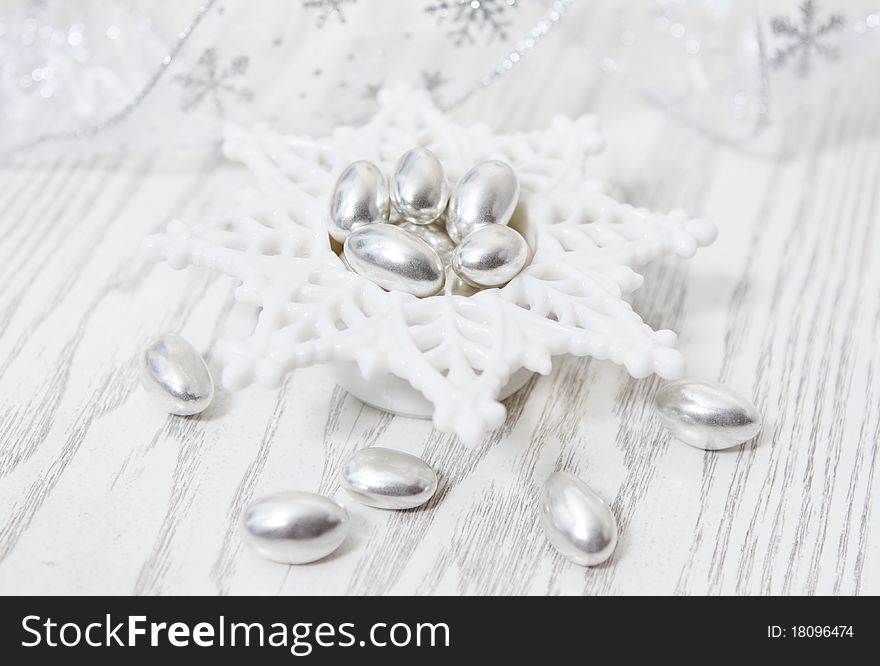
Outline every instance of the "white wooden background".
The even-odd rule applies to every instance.
[[[600,165],[631,202],[659,209],[682,206],[717,222],[720,239],[691,261],[653,264],[633,303],[653,327],[677,329],[690,376],[721,380],[754,398],[767,420],[760,440],[739,449],[705,454],[668,438],[651,411],[659,380],[634,381],[610,363],[562,358],[550,376],[534,380],[509,401],[505,427],[471,451],[422,422],[380,414],[336,389],[323,368],[298,371],[276,392],[255,388],[236,394],[220,393],[210,410],[196,418],[168,417],[153,407],[138,384],[138,353],[153,334],[178,331],[210,356],[220,336],[248,330],[247,314],[232,302],[230,280],[199,271],[175,272],[139,256],[139,241],[174,216],[195,221],[249,176],[213,154],[191,164],[159,153],[96,156],[66,149],[35,160],[22,155],[0,169],[0,593],[223,594],[395,593],[442,594],[835,594],[880,593],[880,527],[874,506],[880,420],[880,92],[875,77],[781,123],[747,148],[720,147],[648,108],[610,81],[586,74],[589,63],[558,48],[553,69],[527,63],[497,87],[456,111],[462,119],[488,119],[501,130],[537,126],[557,112],[596,111],[607,129],[609,149]],[[242,546],[235,528],[243,507],[258,494],[297,487],[336,496],[351,512],[354,532],[339,552],[318,564],[290,567],[263,561]],[[537,524],[534,498],[545,475],[560,467],[577,473],[612,503],[622,532],[613,560],[592,570],[569,564],[551,551]],[[436,499],[420,510],[397,514],[359,506],[338,489],[337,470],[350,451],[375,444],[424,455],[443,477]],[[541,94],[522,95],[523,76],[542,82]],[[581,86],[571,86],[571,67],[585,69]]]

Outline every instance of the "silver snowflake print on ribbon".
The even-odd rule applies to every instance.
[[[506,39],[509,22],[505,20],[505,15],[508,10],[516,7],[519,0],[441,0],[428,6],[425,11],[436,16],[440,25],[447,23],[453,27],[449,33],[457,47],[465,43],[476,44],[476,35],[486,35],[487,42],[493,39]]]
[[[363,98],[373,100],[375,101],[378,97],[378,96],[384,85],[384,81],[377,81],[379,82],[367,84],[364,88],[362,95]]]
[[[204,103],[208,103],[215,114],[221,117],[225,115],[224,98],[231,98],[243,101],[250,101],[253,96],[251,90],[234,85],[233,80],[245,75],[250,65],[249,57],[242,55],[235,56],[226,66],[220,67],[218,54],[214,48],[208,48],[201,55],[193,72],[176,76],[175,80],[183,87],[185,92],[180,107],[182,111],[187,112],[200,107]]]
[[[799,23],[792,22],[788,17],[780,16],[771,19],[771,28],[774,34],[788,39],[788,44],[775,50],[770,63],[776,68],[781,68],[794,58],[798,59],[796,70],[799,76],[803,77],[808,75],[812,66],[812,61],[814,54],[828,61],[835,61],[840,55],[837,47],[823,43],[823,39],[829,34],[842,29],[844,20],[841,14],[831,14],[823,22],[817,22],[816,3],[812,0],[805,0],[799,7]]]
[[[445,78],[440,70],[436,70],[432,71],[421,71],[423,86],[427,91],[434,91],[439,88],[448,83],[448,79]]]
[[[317,10],[318,13],[315,26],[319,29],[323,27],[331,16],[335,16],[339,23],[347,23],[342,8],[343,4],[353,4],[358,0],[307,0],[302,4],[305,9]]]

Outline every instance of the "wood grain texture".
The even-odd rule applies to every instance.
[[[255,388],[236,394],[220,393],[210,410],[195,418],[168,417],[154,409],[138,384],[138,353],[154,333],[178,331],[209,356],[219,337],[247,331],[251,313],[232,301],[230,280],[192,269],[178,274],[139,255],[140,240],[174,216],[192,220],[219,209],[223,194],[248,180],[246,173],[214,156],[181,167],[158,155],[89,156],[72,153],[0,166],[0,593],[414,594],[851,594],[880,592],[880,540],[875,502],[880,419],[880,88],[865,84],[772,128],[759,142],[742,150],[716,145],[637,102],[608,81],[591,78],[575,90],[555,67],[542,70],[536,61],[516,75],[540,77],[544,92],[524,99],[513,77],[457,112],[465,119],[491,118],[502,130],[538,125],[557,112],[595,111],[605,121],[609,150],[596,165],[633,203],[663,210],[680,206],[714,220],[720,239],[689,262],[665,261],[650,266],[633,305],[653,327],[677,329],[691,376],[723,381],[755,399],[766,419],[761,437],[739,449],[706,454],[670,439],[651,411],[659,380],[633,380],[611,363],[559,357],[550,376],[537,378],[508,400],[506,425],[470,450],[421,421],[393,417],[363,405],[336,387],[323,367],[297,371],[275,392]],[[244,506],[259,494],[289,488],[311,489],[341,499],[352,513],[353,534],[339,552],[319,564],[290,568],[263,561],[241,545],[235,527]],[[534,502],[541,482],[554,468],[574,471],[611,502],[620,524],[620,545],[611,561],[592,570],[571,565],[552,552],[538,525]],[[359,506],[341,493],[336,473],[351,451],[376,444],[423,455],[442,475],[441,490],[424,508],[396,513]],[[556,43],[557,63],[571,57]]]

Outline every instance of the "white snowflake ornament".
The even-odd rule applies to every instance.
[[[251,337],[225,343],[223,385],[237,390],[254,381],[273,387],[291,370],[319,363],[354,364],[368,383],[393,375],[406,381],[434,406],[433,423],[438,430],[457,433],[466,444],[476,444],[487,430],[501,426],[506,412],[498,398],[513,374],[524,370],[549,374],[553,355],[571,354],[622,363],[634,378],[656,373],[668,379],[679,378],[684,366],[672,330],[652,331],[624,298],[643,281],[633,268],[669,252],[686,258],[716,237],[712,224],[687,218],[680,210],[663,216],[616,201],[585,176],[585,159],[602,149],[602,140],[593,117],[557,118],[546,129],[496,136],[487,126],[462,127],[436,108],[427,92],[400,86],[382,90],[379,110],[371,121],[361,127],[340,127],[327,137],[280,136],[265,130],[227,129],[224,149],[227,156],[244,163],[255,175],[259,186],[241,198],[242,213],[233,220],[192,226],[172,220],[165,233],[149,237],[145,244],[153,258],[166,260],[173,268],[202,265],[240,279],[235,298],[261,308]],[[356,159],[371,159],[390,176],[400,155],[414,146],[428,147],[439,157],[452,183],[480,160],[501,159],[512,165],[521,180],[520,202],[511,224],[526,237],[533,253],[529,265],[503,288],[484,290],[472,296],[442,295],[419,299],[406,293],[388,292],[344,267],[329,240],[326,224],[328,200],[336,178],[345,166]]]

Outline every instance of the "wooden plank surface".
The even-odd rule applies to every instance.
[[[876,466],[880,423],[880,88],[857,86],[775,126],[753,146],[722,147],[662,116],[600,78],[573,89],[557,69],[533,72],[545,84],[541,95],[523,97],[513,77],[456,112],[464,119],[491,119],[501,130],[537,125],[557,112],[598,112],[607,131],[609,150],[596,166],[634,203],[662,210],[681,206],[715,221],[720,239],[689,262],[665,261],[651,266],[633,304],[653,327],[677,329],[690,376],[724,381],[754,399],[767,420],[759,441],[739,449],[707,454],[670,439],[651,412],[658,379],[635,381],[610,363],[560,357],[551,375],[535,379],[509,400],[506,426],[471,450],[420,422],[379,413],[341,392],[321,367],[298,371],[276,392],[256,388],[218,395],[213,408],[196,418],[167,417],[153,407],[138,384],[138,352],[156,332],[178,331],[210,356],[220,336],[248,330],[250,313],[232,301],[230,280],[193,269],[178,274],[139,255],[140,240],[175,215],[191,221],[218,209],[220,194],[248,181],[248,175],[214,154],[183,164],[159,154],[94,155],[67,150],[0,164],[0,593],[515,594],[831,594],[880,593]],[[313,490],[339,498],[352,514],[353,534],[340,551],[318,564],[291,568],[263,561],[241,545],[235,527],[244,505],[260,493],[293,488]],[[539,485],[554,468],[576,472],[612,503],[622,534],[613,560],[592,570],[569,564],[551,551],[537,524],[534,502]],[[337,472],[349,452],[371,444],[398,448],[426,457],[443,477],[439,494],[423,509],[398,514],[359,506],[338,489]]]

